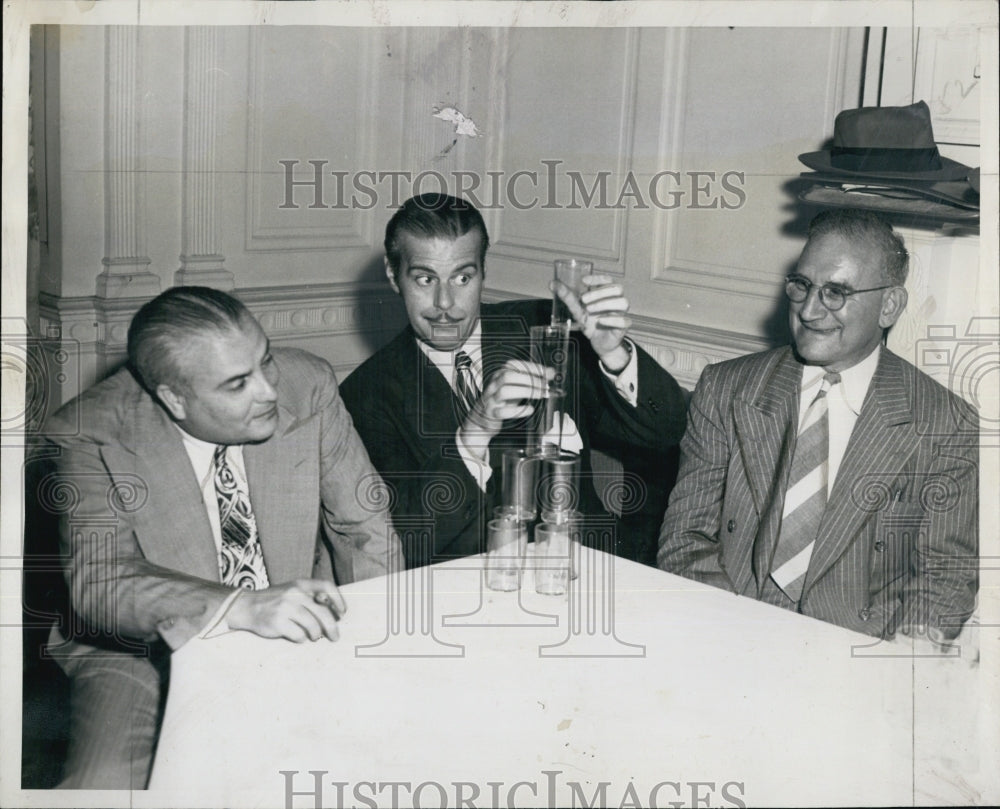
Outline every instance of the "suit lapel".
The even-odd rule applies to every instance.
[[[790,351],[779,353],[773,369],[762,374],[748,386],[743,395],[734,401],[734,421],[751,491],[759,513],[763,512],[773,499],[777,474],[784,450],[789,450],[787,438],[789,429],[797,414],[802,368]]]
[[[402,391],[407,422],[418,426],[417,434],[429,453],[438,454],[443,440],[454,435],[458,427],[458,403],[449,381],[418,346],[414,335],[408,345],[403,358],[405,366],[402,370],[404,381]]]
[[[133,431],[120,446],[105,446],[102,451],[106,464],[116,481],[128,486],[127,472],[134,472],[136,483],[146,486],[148,499],[145,505],[136,509],[133,516],[137,541],[145,557],[151,562],[202,578],[218,580],[218,557],[202,495],[180,433],[163,410],[148,397],[143,397],[136,406],[131,420]]]
[[[802,367],[795,359],[790,349],[777,354],[775,366],[768,372],[761,373],[740,398],[734,400],[734,421],[749,485],[758,515],[758,528],[753,549],[753,570],[759,591],[763,584],[777,542],[783,503],[784,483],[794,445],[792,438],[797,419]],[[740,584],[742,590],[748,582]]]
[[[896,473],[916,448],[920,437],[909,427],[913,419],[911,393],[904,379],[902,361],[888,350],[880,349],[882,353],[868,393],[845,452],[823,519],[804,584],[804,592],[832,566],[853,540],[865,520],[874,517],[874,512],[865,506],[864,490],[875,483],[874,475],[883,480]]]
[[[305,527],[301,518],[302,510],[315,507],[315,531],[319,531],[319,436],[315,428],[317,415],[297,422],[291,412],[279,406],[279,421],[274,435],[264,443],[244,446],[243,454],[248,486],[266,568],[271,582],[283,582],[293,580],[312,568],[313,545],[298,540],[298,533]]]

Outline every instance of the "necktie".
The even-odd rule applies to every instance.
[[[799,428],[787,483],[780,531],[771,568],[771,577],[790,599],[799,602],[811,554],[826,505],[829,471],[828,462],[829,442],[828,391],[841,380],[838,373],[826,373],[821,388],[807,409]]]
[[[459,350],[455,356],[455,387],[460,403],[460,421],[464,419],[480,396],[480,392],[473,371],[471,357],[464,351]]]
[[[258,537],[256,522],[251,508],[248,493],[242,490],[226,458],[226,446],[218,446],[215,452],[215,484],[220,516],[220,523],[222,542],[220,557],[220,574],[223,585],[253,590],[268,588],[269,582]]]

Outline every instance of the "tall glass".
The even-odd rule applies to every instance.
[[[539,523],[534,530],[534,545],[533,566],[536,593],[550,595],[561,595],[566,593],[570,578],[571,558],[571,529],[569,524]]]
[[[536,511],[535,495],[535,481],[537,464],[526,449],[504,449],[502,457],[501,506],[506,514],[510,514],[516,519],[529,521],[534,519]]]
[[[587,290],[583,282],[583,277],[592,273],[593,269],[592,262],[576,259],[559,259],[554,262],[554,280],[562,283],[579,297]],[[573,323],[573,318],[568,308],[554,291],[551,321],[552,325],[563,325],[571,327]]]
[[[569,365],[570,333],[568,324],[530,327],[530,358],[532,362],[552,368],[555,373],[547,385],[543,396],[537,401],[532,423],[531,448],[536,454],[545,450],[547,442],[557,448],[561,445],[562,415],[565,409],[567,377]]]
[[[527,529],[524,522],[509,517],[490,520],[487,527],[486,581],[488,589],[500,591],[512,591],[520,588],[527,538]]]

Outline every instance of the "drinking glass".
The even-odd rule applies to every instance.
[[[489,589],[500,591],[512,591],[520,588],[524,557],[526,549],[527,531],[525,522],[505,516],[488,522],[486,568],[486,582]]]
[[[505,516],[510,515],[515,519],[524,520],[533,520],[536,514],[535,493],[535,483],[537,463],[526,449],[511,448],[503,450],[501,470],[501,505],[496,511],[503,511]],[[495,518],[502,515],[495,513]]]
[[[555,373],[547,385],[543,395],[537,402],[531,425],[532,429],[531,433],[532,449],[539,452],[545,449],[543,439],[548,434],[548,441],[558,447],[561,442],[562,419],[558,416],[564,411],[570,348],[570,332],[567,324],[551,326],[534,326],[530,328],[530,361],[552,368]]]
[[[571,290],[579,297],[587,290],[583,282],[583,277],[592,273],[593,267],[592,262],[576,259],[559,259],[554,261],[554,280],[561,282]],[[553,305],[551,319],[552,325],[561,325],[572,326],[573,320],[568,308],[555,292],[553,292]]]
[[[534,529],[534,550],[533,565],[536,592],[547,595],[561,595],[566,593],[570,577],[571,559],[571,523],[549,523],[541,522]]]

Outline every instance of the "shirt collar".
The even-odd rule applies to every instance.
[[[210,473],[214,459],[214,454],[218,445],[214,443],[204,441],[193,436],[188,433],[175,423],[176,427],[182,438],[184,447],[194,469],[198,482],[202,484]]]
[[[880,350],[878,346],[867,357],[855,365],[840,372],[841,381],[837,386],[840,396],[845,403],[855,416],[859,415],[876,369],[880,355]],[[803,394],[814,389],[818,391],[825,373],[824,367],[813,365],[805,365],[803,371],[801,390]]]
[[[481,318],[476,323],[473,330],[465,342],[459,347],[452,351],[444,351],[437,349],[418,339],[417,344],[428,359],[445,374],[446,378],[451,379],[454,363],[454,358],[458,351],[463,351],[469,355],[473,368],[479,371],[477,375],[481,377],[482,361],[482,333]]]
[[[181,435],[185,450],[190,460],[198,481],[203,486],[213,471],[214,457],[218,444],[204,441],[189,434],[175,423],[175,426]],[[242,445],[231,445],[227,452],[227,459],[231,465],[235,459],[236,465],[242,465]]]

